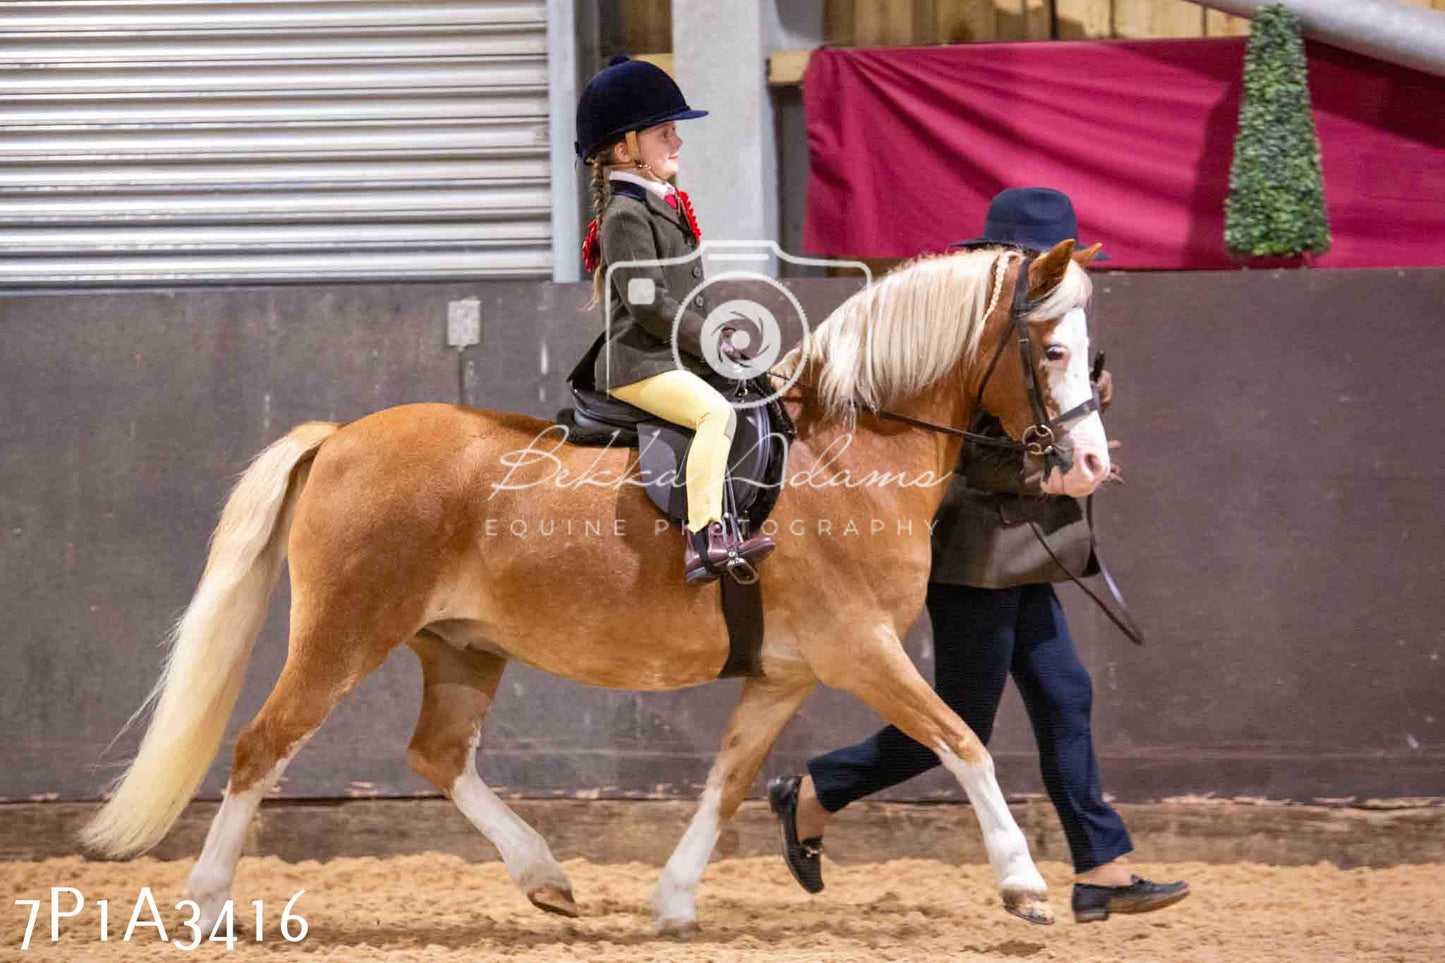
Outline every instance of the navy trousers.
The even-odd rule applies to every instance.
[[[935,690],[986,744],[989,740],[1006,680],[1012,673],[1028,712],[1038,744],[1043,780],[1065,830],[1076,871],[1082,873],[1132,851],[1132,842],[1118,813],[1103,800],[1092,742],[1090,720],[1092,685],[1071,640],[1061,606],[1050,584],[1034,584],[1002,589],[985,589],[930,582],[926,599],[935,637]],[[811,759],[807,765],[823,808],[834,813],[853,801],[906,780],[939,764],[936,754],[890,725],[858,744]]]

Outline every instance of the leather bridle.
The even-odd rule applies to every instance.
[[[1073,447],[1064,440],[1073,424],[1100,410],[1100,401],[1096,390],[1091,390],[1091,397],[1053,419],[1048,418],[1038,383],[1027,316],[1037,303],[1028,298],[1028,272],[1035,258],[1029,254],[1022,258],[1016,281],[1010,313],[1011,334],[1016,337],[1023,373],[1024,384],[1034,422],[1022,432],[1020,440],[1011,447],[1045,460],[1044,478],[1048,477],[1056,466],[1064,475],[1073,467]],[[975,399],[974,410],[981,409],[984,392],[1010,340],[1007,332],[1001,339],[982,380]]]

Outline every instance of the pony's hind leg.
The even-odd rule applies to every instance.
[[[877,626],[872,637],[844,647],[833,637],[810,649],[805,648],[806,657],[823,682],[855,694],[918,743],[931,747],[966,792],[981,827],[983,839],[1007,912],[1039,925],[1053,923],[1053,912],[1047,900],[1047,887],[1030,856],[1027,840],[1011,814],[996,779],[992,758],[972,730],[949,708],[920,675],[891,627]]]
[[[812,689],[815,679],[802,673],[787,678],[767,677],[746,679],[740,701],[729,721],[727,731],[694,816],[662,872],[651,899],[657,928],[665,933],[687,929],[695,920],[695,891],[725,823],[734,815],[778,736]]]
[[[188,879],[187,893],[200,907],[200,928],[209,933],[230,894],[246,833],[264,795],[274,786],[290,761],[321,725],[340,699],[383,661],[390,645],[336,647],[334,639],[351,637],[335,628],[306,627],[304,617],[300,628],[292,631],[286,662],[276,684],[258,713],[238,735],[231,775],[220,807],[211,824],[203,849]]]
[[[543,837],[520,818],[480,779],[475,764],[482,723],[493,699],[507,660],[497,655],[461,649],[426,631],[409,643],[422,662],[424,691],[421,713],[407,754],[411,767],[451,799],[474,826],[496,847],[512,879],[534,905],[543,910],[567,916],[578,916],[570,884]]]

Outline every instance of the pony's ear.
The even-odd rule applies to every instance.
[[[1063,279],[1073,255],[1075,244],[1074,239],[1066,239],[1055,246],[1052,250],[1033,261],[1030,267],[1028,296],[1030,300],[1037,300],[1052,292]]]
[[[1102,247],[1102,242],[1097,242],[1087,248],[1075,251],[1072,256],[1073,260],[1082,267],[1087,266],[1097,255]]]

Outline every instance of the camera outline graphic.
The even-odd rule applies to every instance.
[[[731,298],[708,311],[704,321],[703,362],[718,376],[738,382],[766,374],[782,355],[781,329],[770,309],[759,301],[746,298]],[[661,268],[692,263],[771,263],[773,259],[802,266],[852,269],[861,273],[865,292],[873,285],[873,273],[866,263],[853,259],[803,257],[790,254],[773,240],[705,240],[686,254],[671,258],[636,259],[612,262],[606,266],[604,305],[605,340],[610,341],[615,271],[636,268]],[[745,281],[765,284],[778,291],[796,314],[803,333],[799,344],[808,345],[812,329],[797,296],[781,281],[757,270],[731,269],[712,276],[705,276],[677,299],[679,306],[671,322],[669,344],[677,370],[687,370],[676,337],[685,313],[707,287],[726,281]],[[710,340],[740,317],[758,330],[763,344],[758,354],[739,363],[721,355],[719,340]],[[652,278],[630,278],[623,296],[628,304],[653,305],[658,295]],[[768,393],[759,398],[745,402],[729,397],[729,404],[741,409],[764,405],[781,396],[797,382],[802,368],[797,368]],[[605,383],[611,385],[611,359],[608,353],[605,364]],[[749,347],[751,336],[745,331],[749,344],[735,343],[740,348]]]

